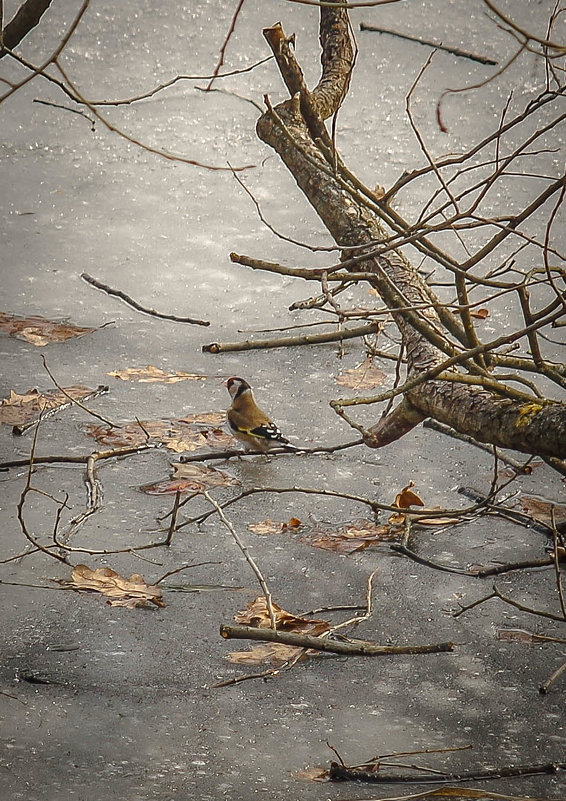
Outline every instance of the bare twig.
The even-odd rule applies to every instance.
[[[227,47],[235,28],[238,17],[244,4],[244,0],[239,0],[238,4],[232,18],[229,29],[221,48],[219,58],[210,81],[207,88],[211,89],[214,81],[218,75],[221,68],[224,63],[224,58]]]
[[[420,784],[424,783],[445,784],[455,782],[464,782],[533,775],[548,774],[555,774],[566,769],[566,762],[551,762],[551,763],[511,766],[493,769],[482,769],[457,773],[445,773],[426,776],[419,774],[391,774],[381,771],[366,771],[354,768],[345,767],[337,763],[332,763],[330,769],[330,781],[359,781],[369,783],[409,783]]]
[[[327,637],[308,635],[278,630],[236,625],[221,625],[220,630],[221,636],[226,639],[247,639],[274,642],[298,647],[345,655],[376,656],[410,654],[427,654],[454,651],[454,644],[450,642],[423,645],[383,646],[363,640],[350,640],[346,642],[328,639]]]
[[[360,25],[360,30],[386,34],[406,40],[412,41],[427,46],[450,53],[459,57],[465,58],[487,65],[496,65],[498,62],[492,59],[462,49],[457,47],[452,47],[442,44],[441,42],[428,40],[408,34],[400,33],[387,28],[377,27],[362,22]]]
[[[241,351],[256,349],[264,349],[326,343],[361,337],[373,333],[379,333],[379,324],[376,322],[353,328],[317,334],[306,334],[298,336],[266,339],[247,340],[242,342],[226,343],[212,343],[202,346],[203,352],[215,353]]]
[[[539,690],[540,694],[547,694],[549,691],[553,683],[557,681],[563,674],[566,670],[566,661],[560,666],[558,667],[544,683],[540,685]]]
[[[85,411],[90,415],[100,420],[113,428],[117,427],[117,425],[106,418],[94,412],[87,407],[80,401],[72,397],[56,380],[47,364],[45,357],[42,355],[41,357],[44,368],[57,388],[64,396],[68,398],[70,402]],[[107,392],[108,387],[104,388]],[[96,394],[102,394],[101,392]]]
[[[273,608],[272,597],[266,581],[256,562],[250,554],[247,547],[235,530],[233,525],[226,517],[221,507],[207,490],[203,490],[202,494],[214,508],[221,521],[231,534],[238,547],[257,578],[264,594],[272,628],[275,631],[277,627],[275,613]]]
[[[186,323],[203,326],[209,326],[211,322],[189,317],[179,317],[175,315],[170,315],[158,312],[153,309],[149,309],[143,306],[120,290],[114,289],[107,285],[100,282],[86,273],[82,273],[81,278],[93,286],[109,295],[117,297],[133,308],[145,314],[159,318],[176,322]]]

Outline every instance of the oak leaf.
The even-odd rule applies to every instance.
[[[11,390],[8,398],[1,399],[0,408],[0,424],[3,423],[16,426],[29,422],[39,417],[42,412],[70,402],[69,398],[59,390],[42,394],[34,388],[21,395]],[[91,394],[93,390],[83,386],[76,385],[64,388],[66,393],[76,400],[81,400]]]
[[[249,651],[230,652],[229,657],[230,661],[234,663],[256,665],[267,663],[278,666],[295,658],[305,649],[278,643],[267,643],[252,647]],[[273,601],[272,606],[276,623],[277,629],[315,636],[319,636],[330,629],[330,624],[323,620],[297,616],[283,609]],[[271,620],[265,597],[261,595],[248,604],[246,610],[238,612],[233,619],[238,623],[259,628],[271,628]]]
[[[80,591],[96,592],[105,596],[109,605],[131,608],[146,606],[151,603],[159,607],[167,606],[162,599],[162,590],[156,585],[148,585],[140,574],[133,574],[127,579],[109,568],[100,568],[93,570],[82,563],[73,568],[70,579],[59,581],[65,588]]]
[[[80,327],[71,323],[51,321],[41,316],[21,317],[0,312],[0,331],[39,347],[52,343],[61,342],[74,337],[80,337],[98,330],[96,327]]]

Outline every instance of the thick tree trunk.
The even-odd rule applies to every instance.
[[[42,16],[51,4],[51,0],[26,0],[20,7],[12,20],[4,27],[3,34],[3,43],[6,48],[13,50],[21,41],[39,22]],[[4,57],[7,51],[0,48],[0,58]]]
[[[408,379],[427,378],[406,392],[404,402],[367,432],[365,440],[370,447],[379,447],[394,440],[426,417],[432,417],[483,442],[545,457],[565,458],[566,454],[566,405],[557,402],[503,398],[481,387],[453,381],[457,358],[462,349],[451,343],[434,307],[442,304],[400,251],[389,251],[379,256],[372,255],[356,264],[354,269],[372,274],[371,282],[391,311],[402,336],[408,363]],[[362,255],[388,236],[376,216],[357,198],[334,168],[328,149],[329,137],[322,121],[337,111],[347,91],[353,63],[346,10],[321,8],[321,34],[323,74],[318,86],[311,92],[306,88],[302,74],[280,25],[264,30],[265,35],[272,48],[293,98],[266,112],[258,121],[257,131],[260,138],[275,149],[339,246],[358,249],[355,254]],[[451,357],[456,357],[451,365],[443,364]],[[343,258],[353,256],[349,249]]]

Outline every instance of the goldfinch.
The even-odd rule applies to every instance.
[[[232,377],[227,380],[226,386],[233,402],[227,412],[227,418],[233,436],[243,443],[247,449],[259,450],[265,453],[273,448],[282,447],[291,450],[300,450],[296,446],[292,445],[281,433],[279,429],[261,409],[257,406],[250,386],[244,379],[237,377]]]

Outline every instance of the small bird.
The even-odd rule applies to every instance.
[[[279,447],[294,451],[299,449],[284,438],[276,424],[272,422],[265,412],[259,408],[255,401],[251,387],[244,379],[235,376],[227,379],[226,386],[232,399],[232,404],[227,413],[227,418],[232,434],[249,449],[259,450],[265,453],[274,448]]]

